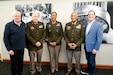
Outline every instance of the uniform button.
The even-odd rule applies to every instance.
[[[55,37],[55,35],[52,36]]]
[[[73,38],[71,38],[71,41],[73,41]]]

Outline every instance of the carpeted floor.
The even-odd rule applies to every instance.
[[[59,71],[54,74],[51,74],[50,69],[50,67],[46,65],[45,67],[43,64],[42,68],[43,66],[43,71],[44,75],[65,75],[67,70],[67,67],[61,67],[60,65],[59,70]],[[0,62],[0,75],[10,75],[10,63]],[[103,69],[96,69],[95,75],[113,75],[113,70]],[[23,71],[24,75],[30,75],[29,72],[29,64],[25,64],[24,67],[24,73]],[[76,75],[74,71],[75,70],[73,70],[70,75]],[[39,75],[37,72],[35,75]]]

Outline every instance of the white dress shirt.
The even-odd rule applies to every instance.
[[[88,34],[90,29],[92,25],[95,20],[94,20],[90,22],[89,21],[86,29],[86,36]]]

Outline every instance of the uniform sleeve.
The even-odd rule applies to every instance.
[[[67,37],[66,33],[67,29],[66,28],[67,24],[65,27],[64,34],[64,41],[65,39],[66,43],[70,43],[69,39]]]
[[[27,24],[26,31],[26,36],[28,40],[28,41],[32,43],[32,45],[35,45],[37,41],[34,39],[33,38],[30,34],[30,28],[29,24]]]
[[[63,31],[62,24],[60,22],[61,27],[60,36],[57,40],[56,43],[57,45],[62,39],[63,35]]]
[[[10,29],[9,24],[6,24],[4,32],[4,38],[3,36],[4,43],[8,51],[11,50],[10,41]]]
[[[49,37],[48,25],[47,23],[45,32],[46,34],[46,40],[49,44],[51,41]]]
[[[42,43],[45,38],[46,35],[45,30],[44,28],[43,32],[41,39],[38,41]],[[44,25],[42,26],[44,27]]]
[[[81,34],[80,32],[81,36],[80,38],[77,42],[76,45],[79,46],[83,43],[84,35],[84,28],[82,24],[81,26]]]

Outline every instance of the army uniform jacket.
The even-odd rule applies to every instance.
[[[77,20],[76,24],[72,24],[72,22],[67,23],[65,27],[64,35],[64,39],[66,42],[66,49],[71,50],[69,46],[68,47],[68,43],[74,43],[78,46],[74,49],[77,51],[80,51],[81,49],[81,45],[83,41],[84,37],[84,29],[83,24],[78,21]]]
[[[38,50],[42,48],[43,48],[43,41],[45,36],[45,32],[43,23],[41,22],[37,22],[39,23],[35,24],[31,21],[32,22],[27,23],[26,31],[27,43],[27,48],[30,50]],[[36,42],[40,42],[42,44],[40,45],[42,46],[38,47],[35,46]]]
[[[52,22],[47,23],[46,28],[46,34],[47,44],[50,44],[50,42],[56,42],[57,45],[60,45],[61,43],[62,38],[63,34],[62,24],[61,23],[57,21],[55,24],[52,24]]]

